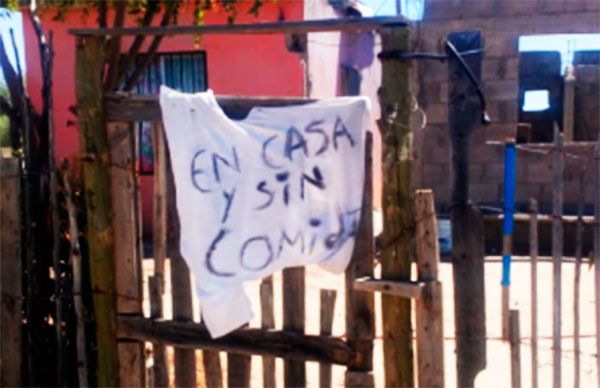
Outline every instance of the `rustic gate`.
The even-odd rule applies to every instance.
[[[212,339],[202,324],[193,322],[190,278],[189,271],[178,249],[179,228],[174,200],[174,190],[157,97],[103,93],[101,71],[104,64],[103,45],[105,36],[185,34],[299,34],[328,31],[373,30],[380,34],[384,51],[409,51],[409,27],[402,18],[363,18],[358,19],[193,27],[187,26],[71,30],[77,37],[76,89],[78,117],[87,201],[91,273],[98,349],[98,384],[106,386],[144,386],[144,341],[153,343],[155,369],[153,375],[154,386],[167,385],[165,345],[175,346],[175,385],[180,386],[196,385],[195,349],[203,349],[207,386],[222,385],[217,351],[228,351],[229,385],[245,386],[249,384],[250,353],[264,356],[265,386],[272,382],[273,357],[285,358],[285,386],[306,385],[304,361],[322,362],[322,381],[328,381],[327,363],[347,366],[346,385],[373,385],[374,296],[370,291],[383,291],[384,337],[386,384],[393,386],[414,384],[412,361],[411,299],[417,299],[417,342],[419,383],[423,386],[443,386],[443,358],[441,308],[441,286],[437,279],[438,252],[432,192],[411,192],[410,65],[407,61],[384,61],[381,94],[384,177],[384,231],[382,237],[382,280],[373,280],[372,177],[367,173],[359,231],[351,262],[346,272],[346,339],[330,337],[333,294],[322,291],[322,335],[304,335],[304,268],[291,268],[283,270],[283,330],[274,330],[272,311],[273,287],[270,278],[263,280],[261,291],[263,328],[241,328],[219,339]],[[139,189],[136,173],[136,122],[151,122],[154,136],[155,167],[154,194],[154,274],[150,280],[151,317],[145,318],[142,311],[141,239]],[[295,98],[245,98],[219,97],[219,104],[231,118],[244,117],[253,106],[277,106],[304,103],[310,100]],[[161,302],[165,279],[164,262],[170,257],[173,289],[173,321],[162,320]],[[409,281],[413,241],[417,243],[418,282]],[[371,171],[371,137],[367,137],[366,170]]]

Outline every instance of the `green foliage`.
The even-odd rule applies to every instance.
[[[3,109],[0,109],[0,147],[10,147],[10,124],[9,117],[5,114]],[[5,84],[0,84],[0,95],[5,101],[9,101],[10,97],[9,92]]]

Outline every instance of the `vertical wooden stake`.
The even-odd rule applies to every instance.
[[[374,378],[371,372],[373,368],[373,340],[375,336],[375,318],[374,293],[355,290],[353,286],[355,279],[366,276],[373,276],[374,257],[373,212],[372,202],[373,198],[372,149],[372,133],[367,132],[365,142],[365,176],[361,216],[351,260],[345,272],[345,302],[347,343],[357,353],[353,365],[349,367],[345,377],[346,385],[350,386],[357,385],[374,385]]]
[[[574,331],[573,335],[574,357],[574,388],[579,388],[580,384],[580,278],[581,266],[583,255],[583,223],[584,197],[585,190],[584,179],[584,170],[582,169],[580,173],[579,182],[579,193],[577,211],[577,220],[575,242],[575,264],[574,283],[573,306]]]
[[[335,290],[328,290],[322,289],[320,292],[320,334],[329,336],[332,332],[335,302],[337,294]],[[332,380],[331,371],[332,369],[331,364],[319,363],[319,386],[322,388],[327,388],[331,387]]]
[[[563,80],[564,84],[563,99],[563,132],[566,141],[574,141],[574,127],[575,105],[575,74],[573,66],[566,66],[565,73]]]
[[[530,277],[531,291],[531,377],[532,379],[531,388],[538,388],[538,329],[537,325],[538,321],[537,310],[537,269],[538,247],[538,222],[537,218],[538,214],[538,205],[536,200],[532,198],[530,201],[530,243],[531,269]]]
[[[138,247],[139,238],[138,217],[137,208],[138,204],[136,167],[136,145],[133,124],[123,123],[109,123],[107,129],[110,149],[111,163],[110,171],[112,191],[113,228],[115,233],[119,238],[115,240],[115,267],[117,303],[117,313],[142,315],[142,297],[141,260]],[[144,344],[140,342],[118,342],[119,369],[119,381],[124,386],[139,386],[144,385],[145,374],[144,351]]]
[[[228,377],[228,387],[245,388],[250,387],[251,375],[251,356],[243,354],[231,353],[227,353]]]
[[[111,188],[109,171],[110,159],[103,107],[101,74],[104,62],[104,37],[84,36],[78,38],[76,44],[76,90],[79,134],[83,156],[83,172],[87,213],[87,233],[89,248],[91,282],[96,323],[97,357],[98,358],[97,375],[99,386],[119,386],[119,374],[117,350],[116,329],[115,266],[114,257],[114,233],[112,221]]]
[[[416,245],[418,280],[426,283],[422,298],[417,300],[416,322],[417,330],[417,341],[418,381],[420,387],[444,387],[444,350],[442,292],[442,286],[438,280],[439,244],[437,234],[436,217],[433,194],[432,190],[418,190],[415,195]]]
[[[594,274],[595,290],[596,312],[596,360],[597,374],[598,388],[600,388],[600,139],[596,144],[596,150],[595,165],[596,169],[595,174],[596,178],[595,189],[594,224],[593,231],[594,241],[593,239],[594,255]]]
[[[510,328],[509,331],[510,351],[511,357],[511,384],[512,388],[521,388],[521,375],[520,352],[520,335],[519,310],[510,310],[509,315]]]
[[[305,271],[304,267],[296,267],[292,268],[287,268],[282,271],[283,279],[283,329],[300,333],[304,333],[305,321]],[[287,360],[284,360],[284,387],[302,387],[306,386],[306,374],[305,365],[304,361]]]
[[[386,178],[383,188],[383,211],[384,229],[382,235],[382,278],[388,280],[410,280],[412,256],[412,246],[414,221],[412,195],[412,131],[410,127],[411,96],[410,83],[411,61],[385,60],[382,63],[382,80],[379,94],[382,116],[378,123],[381,129],[383,147],[382,154],[383,174]],[[411,321],[411,300],[382,294],[383,329],[384,335],[384,368],[386,386],[414,387],[413,344]],[[382,51],[410,51],[410,28],[387,26],[381,29]]]
[[[273,329],[275,326],[273,299],[274,299],[273,284],[273,276],[269,276],[262,280],[260,287],[261,309],[261,327],[264,329]],[[270,356],[263,356],[262,360],[263,370],[263,387],[275,387],[275,358]]]
[[[66,163],[63,168],[63,180],[65,199],[69,222],[70,246],[70,263],[72,270],[72,288],[74,307],[76,319],[76,338],[77,360],[78,377],[79,387],[89,387],[88,359],[86,349],[85,318],[82,294],[82,273],[81,250],[79,240],[79,229],[77,221],[76,210],[72,200],[72,194],[68,166]]]
[[[563,172],[564,168],[563,141],[562,135],[559,131],[558,127],[555,122],[554,130],[553,175],[553,215],[552,238],[553,274],[553,384],[554,388],[560,388],[561,384],[561,281],[562,283],[561,275],[563,247],[563,227],[562,222],[563,208]]]
[[[159,123],[152,123],[152,129],[154,160],[154,171],[153,222],[153,245],[154,275],[149,278],[149,287],[151,314],[151,319],[161,319],[163,315],[163,305],[165,261],[167,254],[167,198],[166,161],[164,135],[164,127]],[[169,386],[169,381],[166,351],[166,347],[160,343],[153,343],[153,372],[154,386],[160,387]]]
[[[448,98],[449,102],[448,111],[451,143],[452,191],[451,225],[452,229],[452,264],[453,272],[455,327],[456,335],[457,387],[472,387],[478,373],[486,367],[486,333],[484,251],[484,225],[479,211],[469,200],[469,136],[481,123],[481,106],[475,89],[458,60],[452,57],[448,61]],[[458,51],[482,49],[481,33],[477,31],[463,31],[449,34],[448,39]],[[471,55],[464,58],[476,79],[481,79],[482,55]]]
[[[176,200],[174,178],[171,162],[167,162],[167,251],[170,261],[172,292],[173,320],[190,321],[193,319],[193,312],[191,278],[190,271],[181,254],[179,247],[180,226],[176,206]],[[196,386],[196,357],[194,349],[175,348],[175,387],[185,387]],[[168,151],[165,147],[166,156],[166,161],[170,160]]]
[[[21,328],[22,290],[21,280],[22,274],[20,200],[20,175],[19,160],[15,158],[2,158],[0,169],[0,217],[2,225],[2,233],[0,233],[0,293],[0,330],[2,337],[0,344],[0,385],[4,387],[14,386],[12,387],[22,386],[21,379]]]

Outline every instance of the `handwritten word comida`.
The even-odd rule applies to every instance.
[[[285,230],[276,233],[274,238],[264,235],[251,236],[243,241],[228,240],[231,230],[225,226],[220,230],[212,241],[205,255],[205,265],[207,270],[214,275],[224,277],[231,277],[236,275],[234,269],[217,268],[215,257],[218,253],[219,246],[223,244],[239,244],[238,265],[249,271],[261,271],[278,259],[288,250],[293,250],[297,253],[304,254],[311,254],[317,244],[323,244],[328,253],[324,260],[334,255],[343,245],[349,239],[355,236],[357,232],[359,215],[362,209],[358,208],[351,211],[338,214],[338,225],[337,230],[323,233],[322,230],[297,231],[295,234]],[[311,228],[318,229],[321,225],[321,220],[312,217],[308,222]]]
[[[323,225],[320,219],[315,217],[309,219],[305,230],[298,230],[294,233],[284,229],[269,236],[265,234],[253,236],[241,241],[231,238],[233,226],[227,224],[239,189],[230,183],[236,175],[245,173],[238,150],[235,146],[220,147],[220,152],[203,148],[196,151],[190,161],[190,177],[193,187],[202,194],[213,195],[222,195],[222,215],[220,219],[222,225],[211,242],[205,255],[206,269],[213,275],[225,277],[236,276],[233,269],[217,269],[215,257],[221,244],[239,244],[238,253],[238,266],[249,271],[258,271],[262,270],[278,259],[286,248],[293,248],[297,254],[312,254],[317,244],[322,244],[329,253],[325,259],[336,253],[339,248],[356,233],[356,226],[360,210],[358,205],[355,210],[337,213],[338,226]],[[327,189],[327,179],[318,163],[318,157],[329,152],[335,152],[342,147],[354,148],[357,144],[340,117],[328,123],[324,120],[312,120],[301,129],[291,125],[286,131],[267,137],[260,146],[260,159],[264,167],[255,183],[249,183],[252,187],[250,195],[245,195],[240,206],[249,206],[258,213],[276,204],[286,207],[293,205],[294,200],[304,201],[310,189],[322,191]],[[298,171],[299,161],[306,170]],[[225,155],[223,148],[229,151]]]

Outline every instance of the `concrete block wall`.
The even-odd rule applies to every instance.
[[[519,58],[518,41],[521,35],[571,33],[600,33],[600,2],[596,0],[572,0],[566,1],[544,0],[508,1],[504,0],[425,0],[425,19],[416,25],[414,35],[416,51],[443,52],[443,43],[450,32],[465,30],[481,30],[485,51],[482,67],[482,86],[493,123],[487,127],[476,127],[470,138],[470,197],[480,203],[502,206],[503,147],[485,144],[491,141],[501,141],[515,136],[518,119]],[[447,111],[448,95],[447,64],[434,61],[418,61],[415,65],[417,75],[414,86],[414,92],[420,107],[427,115],[427,127],[415,130],[416,180],[418,187],[434,189],[439,211],[446,212],[450,204],[450,149]],[[517,173],[517,200],[524,210],[529,198],[537,198],[542,208],[549,209],[552,199],[551,155],[519,151]],[[583,156],[566,162],[564,199],[566,211],[573,211],[580,191],[575,183],[582,165],[588,165],[588,172],[594,167],[593,156],[594,143],[567,144],[567,152]],[[585,201],[589,206],[593,203],[597,175],[589,172],[586,176]],[[547,146],[540,145],[542,152]]]

